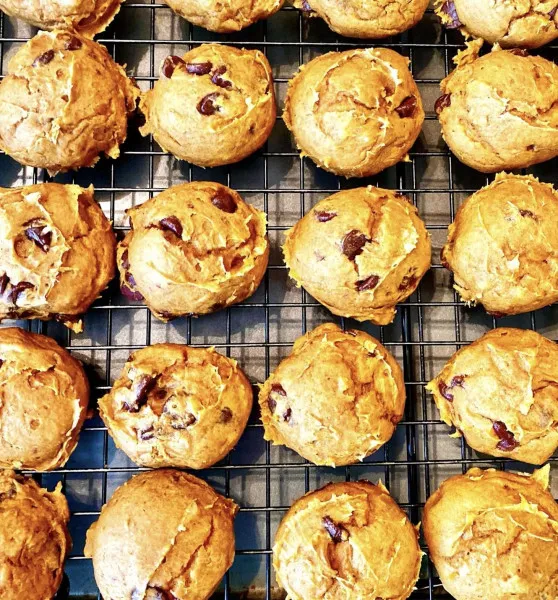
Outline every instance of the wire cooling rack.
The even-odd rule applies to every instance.
[[[425,500],[445,478],[476,465],[528,470],[527,466],[479,455],[449,436],[423,387],[455,350],[497,325],[532,328],[556,340],[558,313],[554,306],[533,314],[495,321],[481,309],[466,309],[451,289],[450,275],[439,265],[439,250],[445,240],[447,228],[461,200],[490,180],[458,163],[442,141],[433,108],[441,80],[452,68],[452,58],[463,43],[458,33],[442,31],[431,9],[417,27],[399,37],[371,44],[336,37],[321,20],[306,21],[299,12],[288,6],[268,20],[234,35],[216,35],[192,26],[174,15],[164,4],[147,1],[125,3],[114,24],[99,39],[145,90],[158,78],[159,63],[167,54],[180,54],[197,43],[216,41],[263,50],[272,64],[281,109],[288,81],[299,65],[324,52],[368,45],[388,46],[409,57],[412,70],[422,93],[427,115],[421,137],[410,154],[410,159],[369,180],[344,180],[325,173],[297,154],[280,116],[265,149],[235,166],[203,170],[178,161],[162,152],[150,138],[142,139],[137,132],[138,120],[132,120],[120,160],[103,160],[94,168],[55,178],[59,181],[96,186],[96,197],[121,236],[127,228],[124,209],[142,202],[171,185],[190,180],[213,180],[229,185],[268,214],[272,251],[269,269],[259,291],[248,301],[216,314],[195,319],[181,319],[165,325],[152,318],[144,306],[129,303],[118,292],[116,281],[89,312],[82,335],[75,335],[56,323],[18,322],[20,326],[52,336],[86,364],[95,400],[109,389],[131,351],[151,343],[166,341],[214,347],[238,360],[254,384],[264,381],[300,334],[326,320],[340,322],[289,281],[280,251],[284,232],[318,200],[342,188],[371,184],[400,190],[415,202],[433,238],[433,266],[411,299],[399,308],[395,323],[382,328],[340,320],[342,326],[363,328],[381,340],[395,355],[403,367],[408,398],[404,418],[389,444],[361,464],[339,469],[316,468],[288,450],[266,444],[256,412],[238,446],[222,463],[198,474],[238,502],[236,559],[215,597],[234,598],[281,598],[270,561],[275,529],[288,506],[303,493],[331,481],[367,478],[375,482],[381,478],[415,524],[420,521]],[[48,488],[62,479],[72,513],[70,528],[74,544],[66,569],[72,598],[101,598],[94,581],[91,562],[83,557],[84,534],[116,487],[139,470],[114,446],[98,416],[87,420],[77,449],[64,469],[35,478]],[[8,58],[36,31],[3,15],[0,19],[0,67],[5,75]],[[49,180],[45,172],[22,167],[3,155],[0,159],[0,185],[7,187]],[[444,592],[429,561],[425,558],[413,599],[444,597]],[[555,160],[530,171],[555,184]],[[553,59],[558,48],[549,46],[543,53]],[[553,458],[552,471],[558,481],[558,458]]]

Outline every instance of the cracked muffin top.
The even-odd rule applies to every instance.
[[[0,457],[0,468],[30,469],[40,471],[47,471],[64,466],[77,444],[78,437],[85,418],[89,400],[89,385],[81,364],[51,338],[16,328],[0,328]]]
[[[442,263],[453,272],[455,288],[465,302],[472,304],[482,303],[488,312],[497,316],[522,313],[538,309],[558,301],[558,194],[550,184],[541,183],[534,177],[502,173],[497,175],[494,182],[475,193],[462,204],[449,228],[447,241],[441,252]]]
[[[396,313],[395,306],[413,293],[430,265],[431,259],[430,237],[414,206],[404,197],[393,191],[368,186],[339,192],[319,202],[288,232],[283,249],[290,276],[320,302],[335,314],[385,325],[393,321]]]
[[[537,48],[552,41],[558,37],[558,0],[493,0],[489,3],[485,0],[435,0],[435,10],[444,25],[450,29],[460,29],[466,37],[472,36],[483,39],[492,44],[496,43],[505,48],[521,47],[526,48]]]
[[[278,582],[287,592],[289,598],[293,600],[360,600],[371,598],[378,600],[404,600],[409,597],[418,578],[422,557],[418,541],[418,532],[380,481],[378,486],[363,480],[355,482],[332,483],[307,494],[294,503],[283,519],[277,532],[273,552],[273,562]]]
[[[67,29],[76,31],[87,37],[92,37],[106,29],[120,9],[121,4],[123,0],[0,0],[0,9],[10,16],[17,17],[43,30]]]
[[[361,461],[384,445],[391,437],[403,414],[405,402],[405,391],[401,369],[391,354],[376,340],[364,332],[353,330],[345,332],[333,323],[326,323],[307,333],[295,341],[291,354],[282,361],[260,389],[259,399],[265,439],[277,445],[285,445],[316,465],[341,466]]]
[[[83,328],[81,317],[114,277],[116,242],[111,226],[93,197],[93,188],[85,189],[78,186],[47,183],[18,188],[0,189],[0,318],[36,318],[45,320],[54,318],[79,333]]]
[[[138,465],[153,467],[172,466],[199,469],[209,467],[220,460],[233,449],[245,429],[252,407],[252,388],[235,360],[221,355],[213,349],[196,348],[175,344],[156,344],[134,352],[128,360],[121,375],[109,393],[99,400],[100,414],[116,444]]]
[[[457,600],[550,600],[558,597],[558,506],[548,490],[549,464],[531,476],[487,469],[472,468],[464,475],[457,475],[445,481],[426,503],[423,516],[423,529],[431,557],[445,589]]]
[[[276,109],[273,80],[270,65],[264,54],[258,50],[248,50],[217,44],[204,44],[189,51],[183,57],[169,56],[162,63],[160,77],[153,89],[142,95],[140,106],[147,122],[139,131],[145,136],[151,133],[161,147],[178,158],[203,167],[224,165],[238,162],[258,150],[268,138],[276,121]]]
[[[39,33],[17,51],[9,62],[7,75],[0,85],[0,149],[22,164],[47,169],[51,174],[94,165],[102,153],[114,159],[119,156],[119,146],[126,138],[128,116],[134,111],[138,92],[126,75],[123,68],[116,64],[103,46],[78,34],[58,31]]]
[[[172,598],[178,600],[205,600],[209,598],[233,562],[235,546],[233,523],[238,508],[233,501],[218,494],[205,482],[189,474],[171,469],[160,469],[137,475],[118,488],[103,509],[99,518],[88,531],[84,554],[93,559],[95,578],[103,597],[116,600]]]
[[[508,328],[499,328],[488,332],[479,339],[455,353],[438,376],[429,383],[427,388],[433,395],[443,420],[457,429],[456,436],[463,435],[470,446],[478,452],[539,465],[549,459],[558,447],[558,345],[533,331]]]
[[[268,260],[269,246],[266,234],[266,214],[244,201],[235,191],[220,184],[209,182],[193,182],[172,187],[139,206],[128,210],[132,229],[118,246],[117,254],[123,294],[137,300],[143,299],[156,317],[164,321],[185,315],[210,313],[242,301],[254,293],[264,276]]]
[[[193,24],[218,33],[229,33],[238,31],[247,27],[258,21],[265,19],[279,10],[283,4],[284,0],[253,0],[249,2],[241,0],[165,0],[163,1],[179,15]]]
[[[497,50],[478,58],[478,41],[470,44],[457,58],[457,68],[441,82],[442,95],[435,104],[444,139],[452,151],[461,162],[481,172],[492,172],[522,168],[551,159],[558,154],[558,66],[539,56],[529,56],[524,50]]]
[[[335,174],[350,177],[362,177],[374,175],[404,159],[420,133],[424,117],[421,97],[415,82],[408,68],[409,60],[392,50],[368,48],[329,53],[320,56],[305,64],[289,83],[283,118],[303,156],[307,155],[319,166]]]
[[[399,34],[411,28],[418,23],[424,14],[429,4],[429,0],[373,0],[366,2],[359,0],[346,0],[340,3],[333,0],[294,0],[294,5],[311,17],[320,17],[325,20],[329,27],[338,34],[350,37],[378,39],[388,37]]]
[[[42,488],[32,478],[25,478],[9,470],[0,471],[0,597],[4,600],[20,600],[24,599],[43,600],[51,600],[62,582],[64,570],[64,562],[71,547],[71,541],[67,527],[70,516],[66,499],[61,491],[61,482],[52,493]]]

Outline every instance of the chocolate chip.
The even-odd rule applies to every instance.
[[[125,283],[121,287],[121,293],[130,299],[140,301],[144,300],[143,296],[140,292],[135,289],[136,285],[137,285],[135,279],[130,271],[126,271],[124,277]],[[125,251],[126,259],[128,257]]]
[[[364,245],[371,240],[363,233],[357,230],[352,230],[346,234],[342,242],[342,250],[349,260],[355,260],[356,256],[361,255]]]
[[[186,69],[188,73],[200,76],[203,75],[209,74],[212,68],[212,63],[208,61],[209,62],[193,63],[186,63]]]
[[[379,281],[379,275],[372,275],[367,278],[360,280],[356,282],[356,288],[358,292],[367,291],[373,289],[376,287]]]
[[[161,67],[161,74],[168,79],[171,78],[177,66],[181,65],[185,65],[185,61],[181,58],[173,55],[168,55],[164,60]]]
[[[408,275],[404,276],[398,288],[401,291],[406,290],[412,288],[414,288],[418,280],[418,279],[414,274],[412,275]]]
[[[221,410],[220,421],[222,423],[227,423],[231,421],[232,419],[233,414],[230,408],[226,407],[225,407]]]
[[[176,430],[183,430],[197,422],[196,416],[188,412],[183,419],[176,415],[173,415],[173,420],[171,423],[171,427]]]
[[[519,211],[521,216],[523,217],[530,218],[534,220],[538,220],[538,217],[532,211],[524,209],[520,209]]]
[[[148,441],[154,438],[155,436],[154,430],[154,426],[152,425],[146,428],[139,431],[138,432],[138,437],[143,441]]]
[[[49,251],[52,238],[52,232],[49,231],[45,232],[45,225],[34,225],[25,229],[25,234],[28,239],[33,242],[45,253]]]
[[[465,375],[458,375],[453,377],[449,385],[444,382],[443,381],[439,382],[438,388],[440,393],[444,398],[450,402],[453,402],[454,398],[453,394],[449,393],[448,390],[452,389],[457,386],[463,388],[463,383],[465,379]]]
[[[417,100],[415,96],[410,96],[405,98],[397,108],[395,108],[395,112],[399,115],[400,118],[408,118],[413,116],[417,108],[418,104]]]
[[[316,219],[320,222],[327,222],[331,220],[337,216],[337,213],[333,212],[323,211],[316,211],[315,214]]]
[[[267,402],[269,410],[273,414],[276,408],[277,403],[276,402],[271,396],[268,396]]]
[[[235,201],[229,193],[225,190],[219,190],[216,194],[212,199],[212,204],[219,209],[225,212],[231,214],[237,211],[237,205]]]
[[[301,7],[302,11],[307,12],[312,12],[313,9],[311,7],[307,0],[303,0]]]
[[[435,103],[435,111],[438,116],[441,112],[442,112],[444,108],[451,106],[451,94],[444,94],[438,98]]]
[[[124,270],[128,270],[130,265],[129,262],[129,256],[127,248],[122,254],[121,257],[121,265]]]
[[[82,46],[82,41],[78,38],[74,36],[71,36],[65,43],[64,48],[65,50],[74,51],[80,49]]]
[[[10,282],[9,278],[5,272],[0,278],[0,295],[3,295],[9,282]]]
[[[179,238],[182,238],[183,229],[182,225],[179,219],[175,216],[171,216],[163,218],[159,222],[159,229],[166,230],[170,231]]]
[[[227,70],[226,66],[223,65],[216,68],[212,74],[211,79],[212,82],[219,87],[226,89],[232,88],[232,82],[224,79],[221,77]]]
[[[284,397],[288,396],[285,390],[280,383],[273,383],[271,387],[271,392],[279,395]]]
[[[55,51],[51,49],[36,57],[32,65],[34,67],[36,67],[42,65],[46,65],[52,61],[55,55]]]
[[[455,387],[459,387],[463,388],[463,384],[466,377],[465,375],[457,375],[452,378],[450,385],[453,389]]]
[[[292,414],[292,412],[291,408],[287,408],[287,409],[283,414],[283,420],[286,422],[290,422]]]
[[[11,288],[7,296],[7,301],[17,306],[17,301],[24,290],[34,288],[34,286],[31,282],[21,281]]]
[[[456,29],[462,26],[453,0],[446,0],[440,9],[451,19],[451,22],[444,24],[446,28],[451,29]]]
[[[509,431],[504,423],[500,421],[494,421],[493,424],[493,430],[500,439],[496,447],[502,451],[511,451],[515,449],[519,444],[515,439],[513,433]]]
[[[514,55],[524,57],[530,56],[527,50],[519,48],[515,48],[508,50],[508,52]]]
[[[558,9],[558,7],[554,7],[548,14],[548,16],[552,19],[554,19],[554,17]]]
[[[214,100],[220,95],[217,93],[210,93],[205,96],[201,99],[197,105],[197,109],[199,113],[205,116],[210,116],[220,109],[214,104]]]
[[[343,525],[334,522],[329,516],[325,516],[322,520],[322,524],[332,539],[336,544],[345,541],[349,538],[349,533]]]
[[[149,392],[153,389],[157,381],[157,377],[153,377],[146,374],[140,377],[135,389],[135,398],[133,404],[123,403],[122,408],[129,412],[138,412],[147,402]]]

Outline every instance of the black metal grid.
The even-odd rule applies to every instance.
[[[435,251],[432,270],[413,297],[400,308],[394,325],[378,328],[341,321],[342,325],[366,328],[392,350],[403,365],[408,398],[406,413],[392,441],[364,463],[340,469],[321,469],[300,460],[288,451],[278,452],[263,441],[258,416],[253,414],[244,437],[261,448],[260,455],[232,453],[226,460],[201,474],[226,494],[230,493],[242,508],[238,520],[259,533],[237,550],[237,558],[218,595],[228,599],[247,593],[246,569],[253,571],[254,597],[275,598],[271,558],[274,527],[290,503],[274,500],[292,477],[307,491],[330,479],[381,478],[416,524],[425,501],[441,479],[479,463],[505,468],[511,465],[506,460],[481,458],[461,443],[456,456],[439,451],[435,436],[448,434],[423,389],[450,353],[471,340],[470,325],[488,329],[498,323],[480,310],[467,311],[452,292],[437,296],[439,288],[451,289],[449,277],[441,267]],[[183,342],[194,345],[212,345],[229,356],[257,351],[266,378],[297,336],[323,320],[336,320],[302,291],[292,291],[298,298],[277,298],[276,285],[287,285],[286,270],[277,251],[280,235],[318,199],[343,187],[374,184],[401,190],[417,204],[438,249],[460,200],[489,180],[459,165],[438,138],[433,145],[422,137],[410,154],[411,159],[370,180],[343,180],[327,175],[299,156],[294,147],[282,147],[287,136],[279,116],[277,126],[283,141],[271,140],[248,167],[262,169],[258,182],[241,185],[235,176],[239,166],[201,171],[186,165],[177,174],[175,162],[168,162],[165,185],[160,185],[161,162],[165,156],[151,139],[141,140],[135,132],[137,124],[131,121],[129,141],[125,144],[120,162],[139,160],[147,172],[147,183],[120,183],[119,162],[102,161],[95,169],[56,178],[60,182],[93,183],[110,219],[117,219],[121,197],[147,199],[172,184],[191,179],[215,179],[233,187],[268,213],[278,203],[278,218],[268,226],[275,251],[262,287],[252,300],[225,310],[210,327],[220,329],[219,335],[198,336],[210,318],[176,320],[172,326]],[[451,70],[451,58],[462,45],[460,36],[442,31],[430,9],[419,27],[396,38],[373,43],[337,38],[318,19],[309,25],[297,11],[287,6],[271,19],[233,36],[216,36],[180,21],[181,36],[162,38],[158,35],[158,19],[171,13],[164,4],[147,1],[126,3],[113,26],[99,38],[119,61],[133,46],[146,50],[148,68],[129,69],[143,88],[151,86],[158,76],[159,49],[214,41],[259,48],[267,54],[274,69],[280,104],[287,81],[298,66],[321,52],[372,45],[390,47],[408,56],[428,113],[424,128],[436,132],[436,119],[432,109],[440,79]],[[87,421],[75,455],[64,469],[36,477],[46,485],[62,479],[71,504],[74,549],[67,566],[73,597],[95,597],[90,563],[83,556],[83,535],[116,485],[139,469],[119,459],[99,417]],[[125,303],[114,284],[88,313],[86,334],[78,337],[55,323],[18,322],[22,327],[51,335],[88,364],[94,399],[106,392],[128,352],[160,339],[161,327],[141,305]],[[49,180],[43,171],[16,168],[10,159],[1,158],[0,183],[5,186]],[[429,562],[425,560],[413,599],[443,597],[443,592]],[[0,69],[5,73],[4,54],[28,37],[12,31],[13,20],[0,16]],[[551,332],[556,310],[552,308],[505,323]],[[123,344],[116,332],[123,318],[133,323],[138,314],[142,315],[142,341],[134,334]],[[270,181],[270,174],[279,161],[290,162],[291,171],[298,169],[298,179],[288,176],[286,186]],[[237,322],[242,311],[244,322],[262,331],[259,339],[239,340]],[[295,312],[297,333],[282,339],[283,311]],[[244,499],[244,493],[230,487],[240,478],[244,492],[253,486],[263,489],[256,504]],[[442,61],[443,71],[430,75],[426,66],[433,55]],[[433,186],[427,175],[429,162],[441,161],[437,169]],[[281,202],[289,197],[288,223],[281,216]],[[285,76],[280,60],[282,52],[291,72]],[[431,335],[430,326],[437,320],[442,333]],[[428,208],[431,202],[446,207],[431,214]],[[121,234],[127,226],[117,221],[114,228]],[[283,25],[284,37],[276,35]]]

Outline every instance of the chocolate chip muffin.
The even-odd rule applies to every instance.
[[[496,43],[505,48],[513,47],[536,48],[551,42],[558,37],[557,16],[558,0],[494,0],[490,2],[483,0],[435,0],[435,10],[444,25],[450,29],[460,29],[466,37],[472,36],[483,39],[492,44]]]
[[[350,0],[341,4],[331,0],[295,0],[294,5],[310,17],[320,17],[325,20],[329,27],[338,34],[350,37],[379,39],[397,35],[411,28],[419,22],[424,14],[429,4],[429,0],[375,0],[365,3],[354,0]]]
[[[60,586],[63,577],[64,563],[71,546],[71,541],[67,527],[70,516],[68,506],[59,483],[53,493],[42,488],[32,479],[17,475],[11,470],[0,471],[0,597],[4,600],[51,600]]]
[[[443,420],[457,429],[457,436],[463,435],[470,446],[479,452],[539,465],[549,459],[558,447],[558,345],[533,331],[508,328],[493,329],[470,345],[462,348],[454,355],[439,375],[428,384],[427,388],[433,395]]]
[[[368,48],[329,53],[319,56],[303,66],[289,84],[283,116],[284,122],[293,134],[297,147],[323,169],[347,177],[364,177],[374,175],[404,159],[420,133],[424,117],[421,96],[408,68],[409,60],[391,50]]]
[[[424,509],[423,526],[431,557],[445,589],[457,600],[550,600],[558,597],[558,506],[547,489],[549,470],[549,464],[532,476],[515,474],[491,469],[484,471],[475,467],[465,474],[450,478],[429,498]]]
[[[319,202],[289,231],[283,249],[290,276],[334,314],[385,325],[393,321],[396,313],[395,306],[413,293],[430,265],[431,247],[429,235],[414,206],[405,198],[392,191],[369,186],[341,191]]]
[[[0,396],[1,400],[0,425],[0,468],[30,469],[40,471],[46,471],[61,467],[66,463],[77,444],[79,434],[84,421],[89,400],[89,385],[81,364],[51,338],[16,328],[0,328]]]
[[[138,207],[129,210],[131,230],[118,247],[118,258],[123,294],[138,300],[143,299],[156,317],[164,321],[180,316],[210,313],[242,301],[252,295],[262,280],[268,263],[269,247],[266,235],[266,215],[243,201],[236,192],[220,184],[208,182],[193,182],[172,187]]]
[[[278,582],[287,592],[289,598],[293,600],[323,599],[332,600],[352,600],[370,598],[377,600],[404,600],[409,597],[418,578],[422,557],[418,541],[418,532],[381,483],[374,485],[367,481],[333,483],[307,494],[294,503],[283,519],[278,529],[273,550],[273,562]]]
[[[212,348],[196,348],[175,344],[156,344],[134,352],[127,362],[122,373],[110,392],[98,401],[100,414],[116,444],[138,465],[153,467],[171,466],[200,469],[214,465],[233,449],[245,429],[252,407],[252,390],[249,382],[234,360],[221,355]]]
[[[542,183],[531,176],[522,176],[502,173],[498,175],[493,183],[477,192],[467,199],[457,212],[454,222],[449,226],[448,239],[442,250],[441,257],[442,263],[454,273],[454,286],[464,301],[471,304],[482,303],[487,311],[498,316],[516,314],[539,309],[558,301],[558,194],[551,185]]]
[[[92,525],[87,534],[85,555],[92,558],[96,581],[103,597],[115,600],[148,599],[207,600],[233,562],[235,542],[233,522],[238,509],[234,502],[218,494],[205,482],[191,475],[171,469],[162,469],[137,475],[117,489],[102,511],[98,521]]]
[[[277,445],[285,445],[316,465],[341,466],[361,461],[384,445],[391,437],[404,412],[405,391],[401,369],[391,354],[376,340],[364,332],[353,330],[345,332],[332,322],[318,327],[295,341],[291,355],[283,360],[261,388],[259,398],[265,439]]]
[[[119,146],[126,138],[127,118],[134,111],[138,90],[126,76],[124,69],[114,62],[105,48],[95,42],[75,33],[56,31],[39,33],[21,48],[10,60],[7,75],[0,85],[0,149],[22,164],[47,169],[51,174],[95,165],[102,153],[114,159],[119,156]]]
[[[283,4],[284,0],[254,0],[248,4],[241,0],[230,0],[222,1],[212,0],[208,1],[194,0],[164,0],[176,13],[193,24],[218,33],[229,33],[238,31],[272,15],[280,9]]]
[[[216,44],[204,44],[186,53],[183,57],[169,56],[162,62],[160,78],[153,89],[143,95],[140,106],[147,123],[139,130],[144,136],[151,134],[161,147],[178,158],[203,167],[211,167],[238,162],[258,150],[267,140],[275,123],[276,108],[271,68],[265,55],[258,50],[247,50]]]
[[[122,0],[47,0],[0,0],[0,9],[9,15],[23,20],[41,29],[52,30],[63,30],[67,29],[76,31],[87,37],[92,37],[96,34],[104,31],[119,11]]]
[[[47,183],[18,188],[0,189],[0,318],[58,320],[76,332],[83,331],[82,316],[114,276],[116,240],[110,224],[93,197],[93,187],[85,189],[78,186]]]
[[[496,50],[477,59],[477,46],[473,45],[462,55],[455,70],[441,82],[442,96],[435,102],[444,140],[461,162],[479,171],[487,173],[528,167],[550,159],[558,155],[558,66],[539,56],[530,56],[521,50]]]

